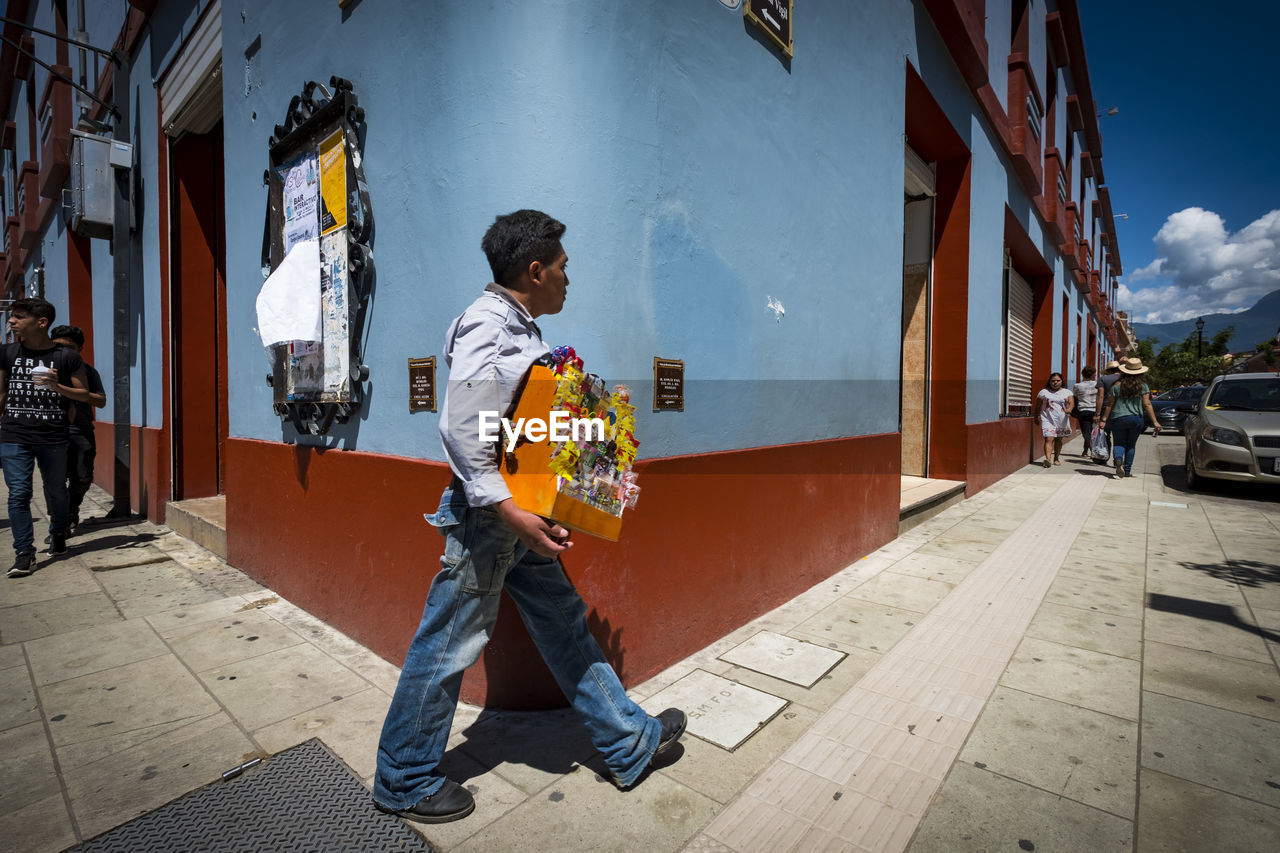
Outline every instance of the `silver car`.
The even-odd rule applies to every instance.
[[[1185,460],[1187,484],[1192,489],[1202,485],[1202,478],[1247,482],[1280,484],[1280,375],[1269,373],[1226,374],[1215,378],[1185,423],[1186,456]]]

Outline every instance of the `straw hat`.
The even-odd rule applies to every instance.
[[[1105,369],[1108,371],[1118,370],[1120,368],[1120,364],[1117,360],[1113,360],[1108,362]]]
[[[1137,357],[1126,358],[1119,366],[1119,370],[1123,373],[1129,375],[1139,375],[1147,373],[1150,368],[1143,365],[1141,359]]]

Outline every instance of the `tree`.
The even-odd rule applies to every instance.
[[[1163,390],[1181,385],[1207,381],[1225,371],[1227,364],[1224,358],[1228,353],[1227,344],[1234,333],[1234,326],[1229,326],[1216,333],[1211,340],[1200,342],[1195,332],[1190,333],[1184,341],[1167,345],[1150,362],[1151,371],[1148,375],[1148,384],[1153,388]],[[1140,352],[1143,344],[1153,345],[1153,339],[1147,338],[1139,342]],[[1201,355],[1197,356],[1198,348]]]

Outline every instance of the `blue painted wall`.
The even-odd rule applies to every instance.
[[[685,414],[641,415],[645,455],[653,456],[896,431],[898,422],[904,55],[911,39],[911,6],[904,3],[851,4],[830,0],[805,4],[802,42],[790,70],[744,26],[741,15],[708,0],[667,7],[563,0],[543,3],[436,3],[429,18],[416,9],[363,4],[346,17],[298,0],[261,4],[224,18],[224,68],[243,68],[249,80],[224,88],[228,221],[228,292],[232,436],[280,440],[282,433],[264,382],[265,358],[248,331],[254,327],[268,135],[303,81],[338,74],[354,81],[369,120],[365,165],[375,212],[378,284],[366,331],[373,392],[357,434],[359,449],[440,459],[435,415],[408,415],[406,360],[439,353],[444,329],[490,278],[478,241],[496,213],[538,206],[566,221],[572,286],[564,313],[540,322],[550,344],[571,343],[609,381],[649,382],[654,355],[686,360],[688,385]],[[787,308],[780,322],[766,306],[771,296]]]

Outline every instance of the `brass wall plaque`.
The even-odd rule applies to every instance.
[[[684,411],[684,364],[682,360],[665,359],[654,357],[654,411]]]
[[[409,409],[411,413],[426,411],[437,412],[436,393],[436,358],[432,356],[423,358],[412,358],[408,359],[409,379]]]

